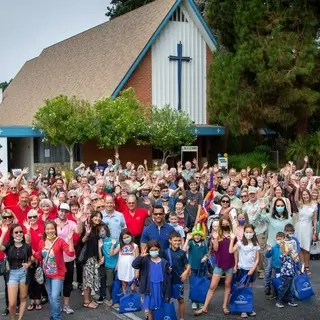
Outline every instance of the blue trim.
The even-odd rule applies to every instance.
[[[21,137],[42,137],[43,135],[40,131],[35,129],[31,126],[0,126],[0,137],[18,138]]]
[[[196,126],[195,133],[198,136],[223,136],[225,133],[225,128],[222,126],[215,126],[209,125],[207,126]]]
[[[207,24],[201,15],[201,14],[197,8],[193,0],[188,0],[189,3],[195,13],[203,26],[209,37],[216,47],[218,46],[218,44],[215,38]]]

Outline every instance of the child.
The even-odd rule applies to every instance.
[[[172,212],[169,216],[169,223],[173,228],[174,226],[175,231],[176,231],[180,234],[181,238],[181,243],[183,247],[184,243],[185,234],[184,230],[182,226],[178,225],[178,218],[176,213]]]
[[[152,240],[147,243],[146,251],[142,252],[140,256],[136,257],[132,263],[132,268],[139,270],[140,293],[144,295],[144,307],[148,312],[148,319],[153,320],[153,316],[152,311],[155,310],[160,309],[165,300],[169,300],[171,296],[171,276],[168,261],[159,257],[161,249],[159,242],[155,240]]]
[[[213,246],[213,241],[214,239],[218,234],[219,220],[213,220],[211,227],[212,225],[211,237],[209,245],[210,259],[210,263],[212,267],[212,272],[213,272],[216,262],[215,252]]]
[[[294,238],[295,229],[293,225],[291,224],[286,224],[284,229],[285,237],[285,243],[291,245],[293,250],[293,253],[297,253],[300,254],[300,245],[299,241],[295,236]]]
[[[239,282],[246,275],[250,276],[249,284],[251,288],[256,279],[256,272],[255,272],[259,262],[259,252],[260,248],[257,237],[254,231],[254,228],[252,224],[246,224],[244,227],[244,237],[240,240],[234,245],[234,241],[237,236],[231,232],[230,238],[231,240],[229,246],[229,253],[232,254],[238,250],[238,268],[237,277]],[[248,313],[241,313],[241,318],[248,318]],[[253,310],[250,316],[256,316],[256,314]]]
[[[137,275],[134,270],[132,266],[133,261],[139,254],[139,250],[137,245],[133,241],[133,236],[127,229],[123,229],[120,235],[120,249],[117,267],[118,273],[118,278],[122,283],[122,289],[123,293],[125,293],[128,283],[134,279]]]
[[[235,234],[237,238],[238,241],[241,241],[243,237],[244,231],[244,226],[247,222],[248,224],[248,217],[246,213],[241,211],[237,214],[237,225],[235,229]]]
[[[172,232],[169,237],[170,248],[165,251],[164,254],[165,259],[169,262],[169,265],[171,269],[171,285],[172,289],[171,291],[173,299],[177,299],[179,304],[179,311],[180,319],[184,319],[184,288],[183,283],[188,277],[191,269],[185,252],[181,248],[182,242],[182,238],[179,232]]]
[[[118,241],[110,236],[110,231],[108,225],[102,224],[99,234],[99,253],[100,263],[104,264],[105,270],[105,279],[103,276],[103,283],[101,283],[101,286],[106,286],[106,295],[107,303],[106,301],[107,306],[112,307],[112,298],[111,291],[113,280],[114,282],[115,271],[114,271],[117,264],[118,258],[118,254],[120,250],[120,246]]]
[[[189,232],[191,230],[191,226],[190,224],[191,222],[189,214],[185,211],[185,204],[183,200],[182,199],[178,199],[175,204],[175,212],[177,215],[178,221],[178,225],[184,228],[185,233]]]
[[[271,274],[271,278],[280,277],[280,268],[281,270],[280,256],[281,252],[280,251],[280,246],[283,245],[285,238],[285,234],[282,232],[278,232],[276,235],[276,241],[277,243],[273,246],[268,245],[265,254],[266,258],[268,258],[272,257],[272,261],[271,263],[272,269]],[[271,283],[272,295],[271,294],[270,299],[275,299],[277,295],[276,288],[272,285],[272,281]],[[270,291],[270,286],[269,289]]]
[[[183,250],[188,253],[189,262],[191,267],[191,275],[197,275],[200,271],[200,276],[204,276],[205,267],[205,263],[208,258],[208,250],[207,245],[203,242],[204,234],[200,230],[196,230],[189,234],[188,232],[186,241],[183,247]],[[192,300],[192,309],[194,310],[202,307],[202,304],[198,304]]]
[[[284,308],[283,301],[284,297],[288,294],[289,296],[289,300],[288,305],[292,307],[297,307],[298,305],[296,304],[294,299],[293,280],[295,273],[295,265],[298,261],[298,253],[292,253],[292,249],[290,245],[284,244],[281,248],[282,253],[280,255],[281,269],[280,274],[282,283],[280,288],[278,294],[276,305],[279,308]]]

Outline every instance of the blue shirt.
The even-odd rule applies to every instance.
[[[114,269],[116,266],[118,258],[118,254],[113,256],[110,255],[110,251],[112,244],[112,237],[109,237],[103,240],[102,250],[101,248],[104,258],[104,264],[106,268]],[[118,247],[119,245],[119,243],[118,240],[114,246],[114,249]]]
[[[102,212],[103,219],[102,217],[102,219],[103,223],[107,224],[110,230],[111,236],[113,238],[118,240],[120,236],[122,229],[126,228],[126,223],[123,214],[119,212],[115,211],[112,214],[112,215],[107,214],[106,212]]]
[[[276,269],[280,269],[281,268],[280,257],[281,254],[280,247],[278,244],[275,244],[270,251],[267,250],[265,254],[266,257],[268,258],[272,257],[272,268]]]
[[[154,223],[152,223],[152,224],[144,228],[144,229],[141,236],[141,243],[147,243],[151,240],[157,240],[160,244],[162,250],[166,250],[169,246],[169,237],[170,233],[174,232],[175,230],[173,227],[166,223],[165,223],[160,227],[159,227]]]
[[[171,275],[171,283],[174,284],[181,284],[182,282],[180,277],[185,270],[187,265],[189,264],[188,259],[186,254],[183,250],[179,249],[177,250],[173,250],[172,248],[164,251],[164,258],[168,261],[171,268],[172,268]],[[170,252],[171,260],[169,256],[168,250],[170,250]]]

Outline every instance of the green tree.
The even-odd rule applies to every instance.
[[[209,107],[212,120],[228,127],[236,135],[246,134],[250,131],[256,131],[263,126],[273,125],[284,128],[290,131],[294,130],[302,134],[306,134],[308,126],[308,119],[319,110],[320,100],[320,75],[319,71],[320,57],[320,51],[315,40],[319,30],[320,23],[319,14],[319,4],[315,0],[305,1],[295,0],[291,1],[269,0],[265,1],[255,0],[212,0],[208,6],[206,17],[210,25],[216,28],[215,32],[222,44],[215,56],[210,72],[210,88]]]
[[[0,89],[2,89],[3,93],[9,85],[13,79],[12,78],[9,82],[5,81],[0,83]]]
[[[60,95],[54,98],[46,100],[44,105],[38,110],[34,116],[33,123],[34,127],[43,132],[45,140],[54,145],[61,144],[65,146],[70,156],[70,169],[73,169],[74,156],[73,153],[74,147],[76,143],[82,143],[96,136],[96,132],[94,124],[94,114],[91,106],[89,102],[83,100],[79,100],[74,97],[70,98],[64,95]]]
[[[155,0],[111,0],[110,6],[107,7],[107,11],[105,15],[111,19],[117,17],[134,10],[144,5],[153,1]]]
[[[148,130],[151,145],[156,149],[162,151],[163,155],[163,162],[164,164],[169,157],[172,157],[178,154],[181,146],[186,145],[186,146],[191,145],[196,140],[195,131],[195,127],[191,119],[186,113],[173,109],[169,106],[167,106],[160,108],[154,106],[152,109]]]
[[[144,143],[141,135],[145,130],[145,119],[144,115],[146,110],[142,104],[136,99],[134,90],[131,88],[122,92],[118,98],[114,99],[112,97],[104,98],[96,102],[93,107],[94,109],[96,121],[97,135],[98,142],[100,147],[114,148],[117,152],[117,148],[127,143],[127,141],[133,139],[139,144]]]

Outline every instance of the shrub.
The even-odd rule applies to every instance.
[[[256,167],[261,168],[261,164],[264,163],[267,165],[270,165],[270,157],[269,155],[265,153],[255,152],[250,152],[252,153],[247,153],[236,155],[229,156],[228,160],[229,164],[229,168],[234,168],[238,171],[244,168],[250,167],[252,168]]]

